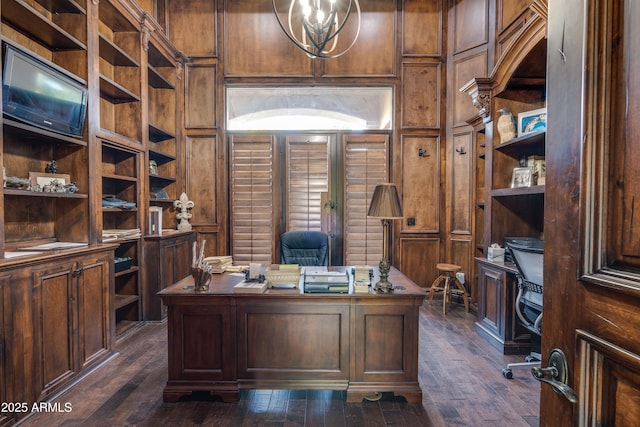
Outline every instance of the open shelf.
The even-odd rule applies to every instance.
[[[150,123],[149,126],[149,137],[150,141],[156,143],[175,138],[174,134],[166,130],[165,130],[158,126]]]
[[[490,193],[494,197],[503,197],[520,196],[540,194],[544,194],[545,189],[545,185],[537,185],[528,187],[507,188],[495,189]]]
[[[103,98],[114,104],[134,102],[139,102],[141,98],[123,86],[101,74],[100,77],[100,93]]]
[[[149,71],[148,77],[149,81],[149,85],[154,88],[161,89],[175,89],[175,86],[161,74],[157,70],[150,66],[148,67]]]
[[[20,189],[4,188],[4,196],[15,196],[36,197],[59,198],[88,199],[88,194],[72,193],[60,193],[40,192]]]
[[[99,36],[99,47],[100,57],[108,62],[112,65],[116,66],[139,67],[139,63],[136,61],[128,54],[118,46],[101,34]]]
[[[25,2],[21,0],[14,0],[10,1],[4,0],[1,3],[1,11],[2,21],[46,47],[50,50],[86,50],[86,43],[79,40]],[[41,3],[52,4],[55,2],[43,2]]]
[[[545,141],[546,131],[538,131],[518,137],[497,145],[493,147],[496,150],[512,156],[516,156],[521,155],[522,152],[527,152],[531,155],[544,155],[545,151]]]

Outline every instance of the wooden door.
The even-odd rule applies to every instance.
[[[84,368],[97,360],[111,348],[110,319],[111,307],[110,303],[109,268],[113,260],[109,255],[104,255],[89,259],[83,260],[82,266],[75,272],[78,282],[78,329],[80,368]]]
[[[576,393],[576,402],[572,403],[562,394],[556,393],[546,384],[542,385],[540,425],[606,425],[625,426],[636,425],[640,417],[640,305],[640,217],[634,203],[640,199],[640,182],[637,167],[640,160],[640,122],[635,119],[640,110],[640,47],[637,28],[640,23],[640,8],[634,0],[608,0],[585,2],[581,0],[549,0],[548,27],[548,120],[546,156],[547,174],[545,201],[544,314],[542,340],[543,367],[549,366],[547,359],[555,348],[566,355],[568,371],[567,383]]]
[[[38,317],[34,320],[35,331],[36,391],[36,400],[41,400],[56,386],[68,379],[78,369],[75,365],[74,331],[76,327],[76,321],[73,308],[77,295],[74,274],[76,263],[68,261],[54,266],[50,264],[41,270],[35,270],[33,285],[34,311]]]

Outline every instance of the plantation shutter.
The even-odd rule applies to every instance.
[[[286,227],[287,231],[300,230],[322,231],[322,194],[328,192],[330,184],[330,152],[329,137],[325,135],[315,136],[311,135],[305,136],[288,136],[286,145],[287,159],[286,175],[287,179],[286,206]]]
[[[344,231],[345,265],[364,265],[377,266],[382,258],[382,239],[383,233],[380,219],[371,219],[367,217],[368,208],[375,186],[380,183],[388,182],[389,172],[388,135],[346,135],[345,140],[345,222]]]
[[[261,263],[265,265],[271,264],[272,259],[274,236],[274,139],[269,136],[231,136],[231,170],[230,174],[231,200],[231,228],[232,254],[234,262],[240,264],[247,264],[251,262]]]

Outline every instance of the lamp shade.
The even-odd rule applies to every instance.
[[[368,217],[386,219],[398,219],[403,218],[403,214],[401,205],[397,190],[396,185],[392,183],[383,183],[376,186],[372,197],[368,212]]]

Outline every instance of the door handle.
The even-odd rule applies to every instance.
[[[531,371],[534,378],[543,383],[549,384],[555,392],[562,395],[572,403],[577,403],[578,397],[574,390],[567,385],[568,379],[568,367],[566,358],[564,354],[561,350],[556,348],[552,350],[550,354],[547,368],[533,367]]]

